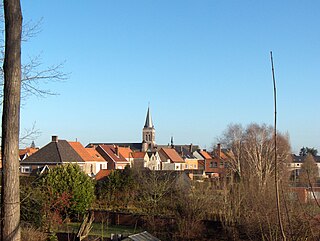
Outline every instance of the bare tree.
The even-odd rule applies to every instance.
[[[264,187],[273,174],[275,169],[274,155],[275,151],[273,131],[272,126],[268,126],[265,124],[260,125],[255,123],[248,125],[244,130],[241,125],[229,125],[227,129],[219,140],[228,148],[229,164],[230,169],[239,176],[247,181],[256,180],[260,187]],[[279,165],[280,170],[285,167],[284,163],[288,159],[290,152],[290,147],[288,137],[279,133],[277,136],[278,146],[277,146]]]
[[[21,237],[20,228],[20,201],[19,178],[19,162],[18,158],[19,150],[19,137],[20,115],[21,81],[21,44],[22,22],[22,15],[21,11],[20,0],[4,0],[5,32],[5,55],[3,68],[4,70],[4,93],[2,121],[2,150],[3,166],[1,196],[2,205],[1,208],[1,241],[20,241]]]
[[[56,95],[57,93],[43,86],[54,81],[62,81],[68,78],[68,74],[64,73],[63,70],[64,63],[61,63],[49,66],[44,66],[42,63],[40,54],[39,56],[30,57],[26,62],[21,64],[21,99],[24,100],[31,95],[34,95],[40,97],[44,97],[50,95]],[[41,25],[42,19],[36,22],[30,21],[23,24],[22,29],[22,33],[21,37],[23,42],[27,42],[32,38],[38,35],[41,31]],[[24,130],[24,132],[20,138],[20,144],[25,144],[25,141],[29,140],[33,140],[37,138],[40,133],[38,129],[37,130],[34,124],[32,127]],[[4,60],[4,53],[5,55],[3,40],[4,38],[2,29],[1,27],[0,36],[0,64],[1,66]],[[0,66],[0,88],[4,88],[4,69]],[[3,94],[0,90],[0,105],[3,101]],[[3,23],[4,16],[0,14],[0,22]],[[4,7],[1,3],[0,7]]]
[[[228,166],[235,175],[240,179],[241,179],[242,164],[241,159],[241,150],[243,139],[244,131],[242,125],[238,124],[230,124],[225,131],[222,136],[222,137],[219,138],[219,142],[223,145],[228,149],[229,164]]]
[[[301,170],[299,176],[299,182],[302,184],[311,186],[310,184],[314,185],[317,181],[319,174],[318,168],[316,163],[312,154],[307,154],[306,158],[305,158],[303,163],[301,166]]]
[[[24,99],[31,95],[35,95],[41,97],[49,95],[57,95],[54,91],[44,88],[44,84],[45,85],[53,81],[58,81],[65,80],[67,77],[69,75],[63,72],[63,63],[56,64],[51,66],[43,66],[40,55],[29,57],[26,63],[22,63],[21,72],[21,98]],[[22,42],[27,42],[32,38],[38,35],[41,31],[42,18],[38,22],[29,21],[22,26]],[[0,62],[3,62],[4,58],[4,45],[0,45],[1,53]],[[0,68],[0,85],[3,86],[3,70],[4,69]],[[0,94],[0,98],[2,99],[2,94]],[[0,16],[2,20],[3,16]]]

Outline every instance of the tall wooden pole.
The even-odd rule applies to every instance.
[[[279,188],[278,173],[278,169],[277,150],[277,113],[276,84],[274,70],[272,51],[270,51],[271,62],[272,68],[273,87],[274,97],[274,141],[275,149],[274,153],[275,173],[275,181],[276,199],[277,213],[279,225],[283,241],[287,240],[286,239],[286,237],[283,226],[281,214],[280,199]]]
[[[4,71],[4,88],[3,99],[2,130],[2,149],[1,149],[3,165],[2,177],[1,198],[2,203],[1,210],[1,241],[21,241],[20,226],[20,200],[19,177],[19,139],[20,117],[20,103],[21,81],[21,43],[22,21],[22,15],[21,11],[20,0],[4,0],[5,34],[5,55],[3,67]]]

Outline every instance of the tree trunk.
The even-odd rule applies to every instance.
[[[19,135],[20,113],[21,72],[21,42],[22,20],[22,15],[21,11],[20,0],[4,0],[5,32],[5,56],[3,68],[4,70],[4,93],[2,121],[2,156],[3,166],[1,194],[1,199],[2,203],[1,210],[1,241],[20,241],[20,203],[19,180]]]

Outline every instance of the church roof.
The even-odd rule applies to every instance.
[[[103,143],[90,143],[85,147],[87,148],[96,147],[100,145],[113,145],[121,147],[127,147],[131,149],[133,151],[140,151],[142,149],[142,145],[141,141],[140,143],[118,143],[108,142],[110,143],[105,142]]]
[[[150,114],[150,109],[148,106],[148,109],[145,123],[144,127],[147,128],[153,128],[154,126],[152,122],[151,113]]]

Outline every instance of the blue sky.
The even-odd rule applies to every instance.
[[[42,135],[35,141],[38,146],[44,146],[54,134],[69,141],[77,139],[85,145],[90,142],[118,142],[141,141],[141,134],[149,101],[156,130],[156,141],[160,144],[167,144],[173,134],[176,144],[193,143],[209,149],[229,123],[248,124],[252,122],[273,124],[273,91],[269,51],[273,50],[278,92],[278,130],[289,133],[293,151],[297,152],[303,145],[320,149],[320,119],[318,99],[320,86],[320,36],[319,1],[258,1],[192,0],[137,0],[63,1],[23,0],[22,5],[25,23],[30,20],[37,21],[43,17],[40,34],[23,44],[23,59],[40,54],[45,67],[65,61],[64,71],[69,74],[69,79],[61,83],[48,83],[45,87],[60,94],[46,98],[30,97],[25,101],[21,115],[21,130],[31,126],[35,122]]]

